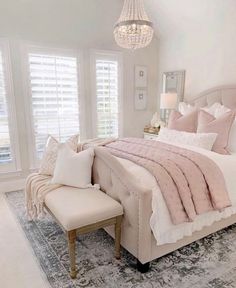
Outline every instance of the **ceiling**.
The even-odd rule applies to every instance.
[[[98,42],[105,47],[114,42],[113,37],[113,27],[119,16],[122,6],[122,0],[39,0],[0,0],[0,37],[17,38],[34,41],[55,42],[74,43],[80,46],[96,47]]]
[[[200,28],[205,29],[217,29],[217,27],[221,28],[223,26],[222,23],[232,21],[232,25],[235,25],[236,5],[236,0],[144,0],[148,13],[155,26],[156,35],[159,37],[165,37],[166,35],[178,33],[187,33],[190,31],[194,32],[195,30]]]
[[[37,39],[41,38],[45,40],[55,39],[79,43],[84,42],[90,46],[100,41],[105,45],[113,40],[113,27],[121,12],[123,0],[42,0],[38,1],[34,0],[0,0],[0,36],[6,36],[19,37],[27,39]],[[222,23],[227,22],[227,26],[236,24],[236,0],[144,0],[145,5],[150,18],[154,22],[156,37],[163,38],[171,34],[188,33],[194,33],[195,30],[207,29],[222,30]]]

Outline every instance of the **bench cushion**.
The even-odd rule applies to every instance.
[[[52,191],[46,195],[45,202],[46,205],[58,221],[63,227],[67,231],[77,229],[87,225],[93,224],[101,221],[115,217],[123,214],[123,209],[121,205],[116,201],[101,191],[93,188],[83,189],[76,188],[67,186],[64,186]]]

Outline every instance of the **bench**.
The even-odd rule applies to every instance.
[[[120,260],[120,249],[121,225],[123,210],[122,206],[116,201],[103,192],[94,188],[82,189],[75,188],[73,187],[63,186],[47,194],[45,201],[45,206],[48,211],[56,220],[66,233],[68,238],[68,243],[70,262],[70,274],[71,278],[76,278],[77,271],[76,270],[76,238],[77,234],[84,234],[111,225],[115,225],[115,257]]]

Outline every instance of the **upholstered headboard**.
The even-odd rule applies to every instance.
[[[222,86],[213,88],[205,91],[201,93],[194,99],[188,102],[193,105],[194,104],[198,107],[210,106],[216,102],[218,102],[229,108],[234,109],[236,109],[236,85],[229,85],[225,86]]]

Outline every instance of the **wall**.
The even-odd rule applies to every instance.
[[[124,136],[142,136],[143,127],[150,121],[151,116],[156,109],[157,89],[157,79],[158,75],[157,66],[157,42],[154,38],[152,45],[145,49],[133,52],[120,49],[113,40],[113,26],[119,16],[122,6],[122,1],[100,0],[43,0],[39,1],[29,0],[9,0],[0,2],[0,36],[9,39],[12,61],[13,78],[17,112],[18,136],[20,140],[20,152],[21,156],[23,173],[21,175],[25,176],[28,172],[29,166],[29,156],[27,142],[28,133],[26,128],[27,117],[25,113],[24,98],[26,92],[24,88],[25,82],[22,76],[22,61],[21,46],[29,42],[41,46],[51,47],[72,48],[80,49],[84,59],[83,63],[85,79],[85,97],[87,101],[87,135],[91,136],[91,120],[89,111],[91,88],[90,90],[89,70],[90,64],[89,49],[100,49],[122,51],[123,55],[124,71],[124,103],[123,107],[124,123]],[[148,92],[148,106],[146,111],[135,111],[133,98],[134,92],[134,64],[144,65],[148,66],[149,75]]]
[[[236,1],[232,0],[197,0],[180,0],[182,1],[159,0],[158,3],[152,3],[156,8],[158,15],[152,15],[156,20],[157,26],[159,27],[158,23],[161,23],[159,54],[159,84],[161,84],[162,75],[163,71],[186,70],[185,97],[188,99],[194,98],[198,93],[204,90],[215,86],[227,84],[236,84],[236,59],[235,55],[236,47]],[[159,85],[159,93],[160,91],[161,85]]]

